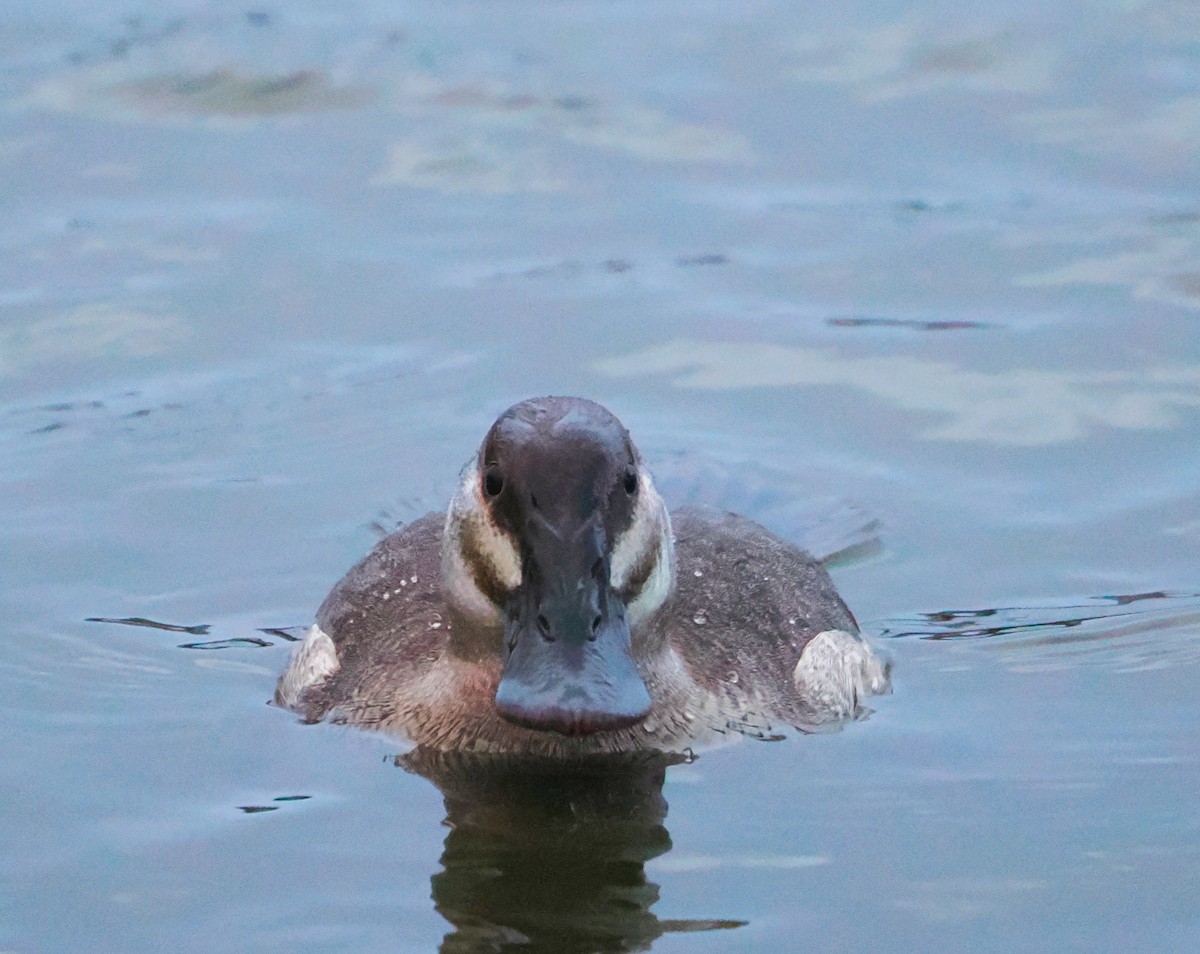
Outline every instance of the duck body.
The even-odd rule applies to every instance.
[[[325,719],[388,732],[430,749],[558,756],[643,750],[681,751],[730,736],[773,737],[778,726],[790,725],[806,731],[852,719],[862,713],[861,697],[889,690],[889,671],[859,635],[855,621],[820,562],[745,517],[684,508],[669,516],[622,425],[601,406],[576,398],[542,398],[516,405],[495,423],[477,458],[468,465],[447,515],[429,514],[385,538],[335,586],[318,611],[316,623],[279,680],[275,701],[312,721]]]

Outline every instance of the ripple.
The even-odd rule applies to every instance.
[[[236,806],[238,810],[246,814],[256,814],[275,811],[283,806],[276,804],[269,805],[255,804],[253,805],[244,805]],[[277,796],[271,800],[276,803],[284,803],[304,801],[312,798],[311,795],[291,795]]]
[[[650,455],[656,487],[672,509],[684,506],[740,513],[753,519],[780,536],[795,543],[827,565],[841,565],[874,555],[882,548],[879,519],[857,502],[839,497],[812,497],[796,493],[797,474],[765,465],[724,461],[698,452],[659,451],[655,447]]]
[[[1200,663],[1200,593],[1151,592],[1100,596],[1078,603],[1025,607],[1012,606],[980,609],[943,610],[890,621],[879,632],[880,638],[902,639],[911,638],[934,641],[980,641],[986,648],[1008,654],[1011,668],[1029,671],[1068,668],[1081,662],[1104,665],[1125,673]]]
[[[185,625],[166,623],[143,617],[128,617],[120,618],[98,617],[87,617],[85,621],[99,623],[125,625],[129,626],[151,628],[169,632],[184,633],[192,635],[207,635],[211,624]]]

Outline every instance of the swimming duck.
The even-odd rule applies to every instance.
[[[861,713],[861,696],[889,691],[889,669],[858,634],[858,626],[819,561],[747,518],[686,508],[669,513],[624,425],[604,407],[584,398],[546,397],[522,401],[501,414],[466,467],[445,515],[430,514],[387,536],[333,588],[277,685],[274,701],[313,722],[324,719],[382,730],[431,749],[564,756],[639,750],[680,751],[730,735],[772,737],[778,723],[809,729],[850,719]]]

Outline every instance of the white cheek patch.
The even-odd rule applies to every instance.
[[[616,540],[611,559],[611,584],[617,591],[627,586],[632,573],[648,559],[654,559],[653,568],[645,583],[627,608],[634,622],[657,609],[668,596],[672,580],[671,557],[673,546],[669,517],[663,503],[647,473],[643,471],[639,476],[638,498],[629,528]]]
[[[672,583],[672,571],[670,557],[672,544],[669,522],[663,529],[661,546],[652,573],[638,594],[627,606],[630,623],[634,624],[648,616],[660,607],[669,595]]]
[[[653,549],[658,542],[662,532],[660,515],[664,510],[661,499],[647,475],[643,472],[639,477],[638,497],[629,528],[618,537],[612,550],[611,565],[611,583],[616,590],[627,586],[630,575]]]
[[[443,554],[443,576],[451,599],[462,609],[476,616],[493,618],[499,608],[479,589],[473,567],[489,572],[505,588],[511,590],[519,586],[522,578],[519,554],[513,541],[493,523],[481,495],[477,463],[473,463],[465,469],[458,489],[448,509],[444,533]]]

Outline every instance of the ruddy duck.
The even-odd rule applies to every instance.
[[[501,414],[466,468],[445,516],[430,514],[385,538],[335,586],[318,611],[316,623],[278,681],[274,701],[313,722],[324,719],[382,730],[433,749],[564,756],[649,749],[672,752],[731,734],[770,737],[775,723],[810,729],[855,718],[863,695],[889,691],[889,669],[860,637],[856,623],[819,561],[745,517],[682,508],[670,516],[624,426],[606,408],[582,398],[548,397],[523,401]]]

